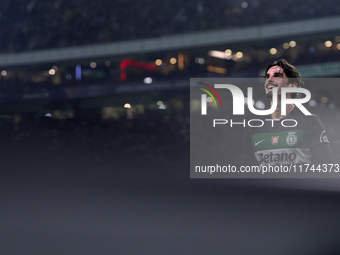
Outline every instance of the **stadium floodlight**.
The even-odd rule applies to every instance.
[[[161,59],[157,59],[155,62],[155,63],[157,66],[161,66],[162,64],[162,60]]]
[[[241,52],[237,52],[236,54],[236,58],[240,59],[241,58],[243,57],[243,53]]]
[[[290,46],[290,44],[286,42],[286,43],[283,44],[283,48],[286,49],[288,49]]]
[[[326,47],[331,47],[332,46],[332,42],[328,40],[329,41],[325,41],[325,43],[324,43]]]
[[[261,109],[265,109],[265,103],[260,100],[258,101],[256,101],[255,106],[256,108]]]
[[[144,83],[147,84],[151,84],[153,80],[152,79],[151,77],[148,77],[144,78]]]
[[[171,58],[170,61],[171,64],[176,64],[177,63],[177,59],[175,58]]]
[[[227,49],[226,51],[225,49],[225,54],[228,56],[232,54],[232,50],[231,49]]]
[[[204,64],[205,62],[204,58],[196,57],[195,59],[195,63],[200,64]]]
[[[310,107],[316,107],[317,106],[317,102],[316,101],[312,99],[312,100],[309,101],[308,104]]]
[[[296,42],[294,41],[290,41],[289,44],[290,47],[295,47],[296,46]]]
[[[326,97],[321,97],[320,102],[326,104],[328,102],[328,98]]]
[[[49,75],[55,75],[56,71],[53,69],[51,69],[48,71]]]
[[[225,52],[212,50],[213,51],[209,51],[208,54],[209,56],[217,58],[226,59],[227,56]]]
[[[275,48],[271,48],[269,51],[271,55],[275,55],[277,53],[277,49]]]
[[[248,7],[248,3],[246,2],[242,2],[241,5],[241,7],[245,9],[246,8]]]

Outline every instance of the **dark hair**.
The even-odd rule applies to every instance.
[[[285,74],[288,77],[289,81],[287,82],[291,83],[295,83],[300,87],[302,86],[304,82],[303,81],[300,74],[294,66],[290,64],[284,59],[280,59],[276,61],[275,61],[267,66],[266,68],[265,75],[271,67],[276,66],[278,66],[282,68]],[[300,93],[292,93],[291,96],[293,98],[300,98]]]

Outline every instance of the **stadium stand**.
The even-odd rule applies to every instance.
[[[229,1],[212,2],[208,0],[180,1],[158,1],[150,0],[144,1],[120,0],[114,1],[102,0],[94,2],[86,0],[78,1],[57,0],[51,3],[41,0],[22,1],[16,0],[10,1],[3,1],[0,13],[0,23],[3,28],[0,33],[2,39],[0,45],[1,52],[11,52],[85,45],[163,36],[167,35],[227,28],[243,27],[317,18],[340,15],[340,8],[336,1],[326,1],[322,2],[314,0],[298,1],[288,0],[283,2],[276,0],[272,1],[260,0],[246,2],[237,0]]]

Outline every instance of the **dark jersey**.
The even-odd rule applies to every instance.
[[[278,120],[274,120],[269,116],[263,120],[264,125],[260,127],[247,127],[245,134],[245,160],[250,164],[276,165],[287,164],[314,163],[331,163],[332,159],[332,155],[325,129],[319,118],[315,115],[306,116],[296,107],[285,118]]]

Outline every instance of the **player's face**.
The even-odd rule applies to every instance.
[[[264,86],[266,94],[266,97],[271,98],[272,98],[272,90],[275,86],[278,90],[278,95],[281,95],[281,88],[283,87],[287,87],[289,86],[288,81],[288,79],[284,72],[282,67],[278,66],[273,66],[267,71],[265,84]]]

